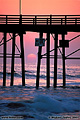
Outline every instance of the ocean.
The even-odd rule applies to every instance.
[[[4,65],[0,64],[0,120],[4,119],[11,120],[15,119],[28,120],[63,120],[67,119],[74,120],[80,120],[80,66],[78,65],[66,65],[66,86],[64,89],[62,86],[62,67],[60,64],[58,67],[58,72],[57,79],[58,77],[57,84],[57,88],[55,89],[53,88],[54,74],[54,65],[50,65],[50,87],[48,90],[46,87],[46,66],[45,64],[41,65],[40,80],[40,84],[39,89],[36,89],[36,71],[37,65],[35,64],[26,64],[25,67],[25,79],[26,85],[24,86],[22,86],[22,80],[21,69],[21,65],[19,64],[15,64],[14,75],[14,86],[10,87],[11,73],[11,65],[9,64],[7,64],[6,71],[7,69],[6,78],[6,87],[4,87],[2,86],[3,76],[3,66]]]

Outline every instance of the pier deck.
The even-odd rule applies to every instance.
[[[80,32],[80,15],[0,15],[0,32],[4,32],[4,28],[5,26],[5,31],[8,32],[13,32],[28,31],[37,32],[41,32],[48,33],[46,32],[55,33],[55,32],[62,33],[63,31],[66,32]]]

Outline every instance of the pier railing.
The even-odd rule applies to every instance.
[[[34,25],[79,25],[80,23],[80,15],[0,15],[0,24],[19,24]]]

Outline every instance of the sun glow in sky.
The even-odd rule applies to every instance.
[[[36,55],[34,54],[29,54],[27,57],[28,64],[29,63],[36,62]]]
[[[45,14],[49,15],[51,14],[55,15],[55,14],[57,15],[58,14],[62,15],[61,14],[67,15],[71,14],[69,15],[73,14],[74,15],[79,15],[80,13],[80,0],[21,0],[22,5],[22,12],[20,13],[27,15],[31,14],[29,15],[35,14],[33,15]],[[18,16],[19,12],[19,2],[20,0],[0,0],[0,14],[5,14],[3,15],[7,14],[10,15],[10,14],[12,15],[15,14],[13,15],[17,14]],[[29,60],[29,56],[27,55],[35,54],[37,55],[36,49],[37,49],[35,46],[35,38],[40,36],[37,34],[39,33],[26,33],[28,34],[24,35],[25,49],[25,56],[27,56],[26,59],[28,58]],[[79,46],[80,41],[78,42],[76,41]],[[74,43],[75,45],[75,42]]]

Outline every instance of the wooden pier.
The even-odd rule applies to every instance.
[[[4,34],[3,38],[4,42],[2,44],[0,41],[0,46],[4,45],[3,46],[3,53],[0,53],[1,54],[3,54],[3,56],[0,56],[0,58],[3,58],[3,86],[6,86],[6,58],[12,58],[11,69],[11,81],[10,85],[13,86],[14,78],[14,59],[17,58],[21,58],[22,70],[22,85],[25,86],[25,67],[24,54],[24,50],[23,35],[26,34],[27,31],[36,32],[40,33],[40,38],[43,38],[43,33],[46,33],[47,38],[46,43],[46,52],[43,56],[42,53],[42,46],[39,46],[38,51],[38,60],[37,67],[36,84],[36,88],[40,87],[39,86],[40,67],[42,57],[43,58],[46,58],[46,71],[47,81],[46,85],[48,89],[50,86],[50,58],[54,58],[54,88],[57,87],[57,59],[62,59],[63,67],[63,86],[64,88],[66,84],[65,67],[65,60],[70,59],[80,59],[80,58],[73,58],[69,56],[75,53],[80,50],[80,49],[77,50],[73,52],[66,56],[65,55],[65,48],[68,47],[69,47],[69,42],[72,40],[65,40],[65,36],[67,33],[68,32],[80,32],[80,15],[0,15],[0,32],[3,32]],[[6,43],[12,39],[12,52],[11,56],[10,56],[6,53],[7,45]],[[54,35],[55,36],[54,41],[54,49],[53,49],[50,51],[50,34]],[[15,38],[18,34],[20,37],[20,41],[21,53],[15,43]],[[60,45],[58,45],[58,35],[62,35],[62,39]],[[12,33],[13,35],[11,38],[11,39],[7,40],[6,35],[7,37],[7,33]],[[59,58],[57,51],[58,53],[58,48],[62,47],[62,52],[60,57]],[[20,54],[15,54],[15,48],[16,46],[18,50]],[[51,56],[50,54],[53,50],[54,52],[54,56]],[[80,36],[80,34],[72,39],[73,40]]]

